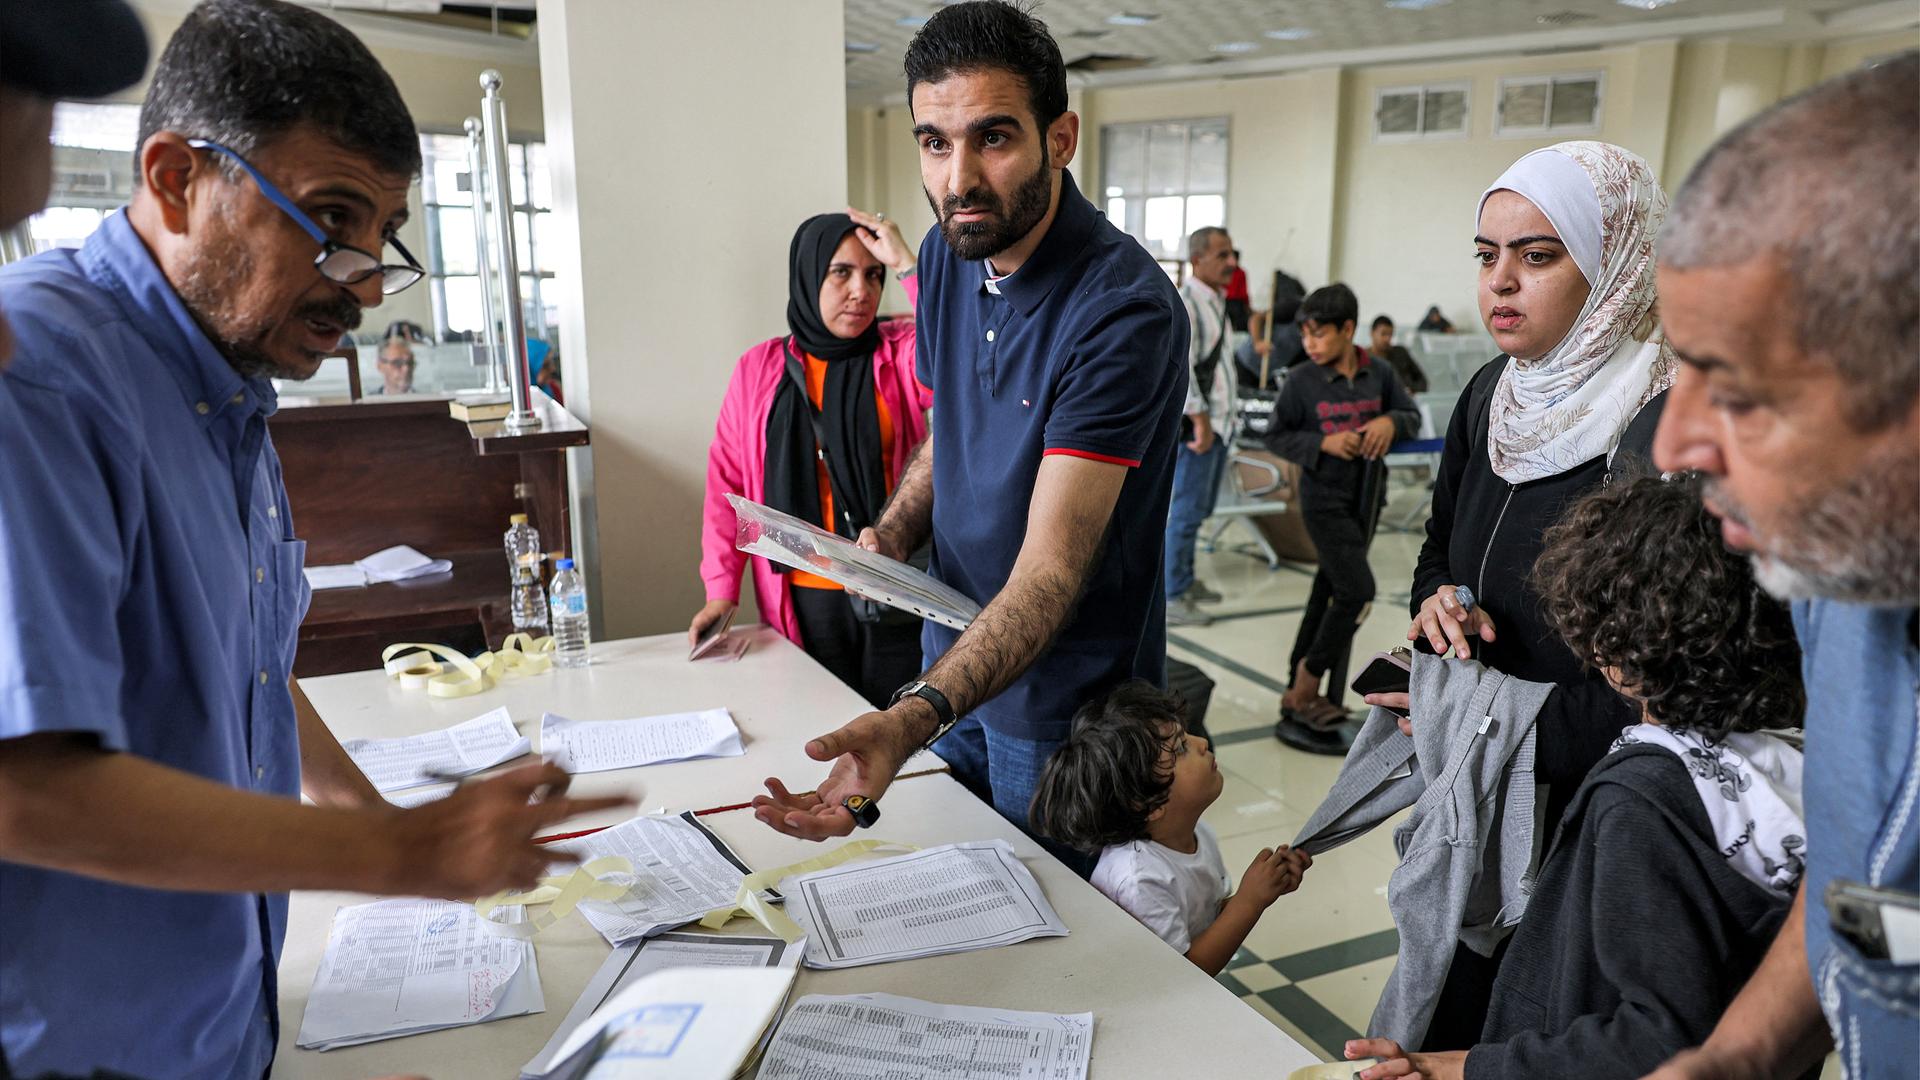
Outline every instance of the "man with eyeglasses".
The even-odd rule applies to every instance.
[[[417,360],[412,347],[413,340],[424,340],[424,335],[414,323],[404,320],[398,320],[389,325],[382,341],[377,361],[381,384],[368,391],[374,395],[401,395],[413,393]]]
[[[207,0],[188,15],[160,58],[141,115],[136,196],[77,251],[50,251],[0,270],[0,304],[13,320],[18,349],[0,384],[0,1048],[19,1074],[115,1072],[150,1078],[260,1078],[271,1065],[279,1030],[277,969],[291,888],[464,897],[533,884],[553,859],[530,839],[577,812],[620,805],[621,799],[567,799],[565,772],[541,763],[462,787],[443,801],[403,811],[379,798],[290,680],[296,635],[308,601],[302,554],[266,421],[278,405],[272,379],[306,379],[369,307],[420,278],[419,266],[394,240],[420,160],[416,130],[391,80],[357,39],[321,13],[274,0]]]

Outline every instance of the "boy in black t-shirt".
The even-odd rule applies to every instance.
[[[1366,557],[1378,509],[1384,495],[1385,455],[1391,443],[1414,436],[1420,424],[1417,407],[1386,363],[1373,361],[1354,341],[1359,307],[1352,289],[1338,282],[1314,291],[1302,302],[1299,315],[1302,342],[1313,366],[1301,365],[1289,374],[1276,405],[1267,444],[1273,452],[1303,467],[1302,503],[1305,525],[1319,552],[1319,566],[1290,661],[1290,688],[1281,699],[1281,728],[1304,727],[1311,733],[1328,733],[1347,718],[1321,691],[1322,678],[1345,654],[1376,588]],[[1287,740],[1303,748],[1343,754],[1343,741]]]

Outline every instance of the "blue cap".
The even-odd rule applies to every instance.
[[[573,569],[575,565],[574,559],[569,558],[561,558],[556,561],[555,566],[558,571],[565,571]]]

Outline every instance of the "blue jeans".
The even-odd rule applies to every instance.
[[[1089,877],[1097,857],[1070,849],[1033,834],[1028,826],[1028,809],[1046,761],[1065,739],[1027,740],[986,728],[977,718],[966,717],[932,746],[933,751],[949,764],[954,778],[1027,834],[1079,876]]]
[[[1195,550],[1200,527],[1214,509],[1222,471],[1227,459],[1225,442],[1217,437],[1206,453],[1196,453],[1183,443],[1176,448],[1176,460],[1165,540],[1165,579],[1166,599],[1170,603],[1182,597],[1193,583]]]

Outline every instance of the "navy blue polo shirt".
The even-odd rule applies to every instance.
[[[1186,380],[1188,319],[1171,281],[1140,244],[1107,221],[1062,171],[1059,210],[1037,249],[1018,271],[988,287],[985,263],[959,259],[935,227],[921,244],[916,352],[919,379],[934,391],[933,575],[985,606],[1004,588],[1025,538],[1030,501],[1043,456],[1062,454],[1125,465],[1129,470],[1114,510],[1107,543],[1079,603],[1052,647],[1016,683],[972,713],[991,729],[1031,740],[1063,739],[1076,708],[1120,682],[1137,676],[1164,686],[1165,652],[1163,542]],[[958,632],[929,622],[922,637],[929,663],[953,644]]]

